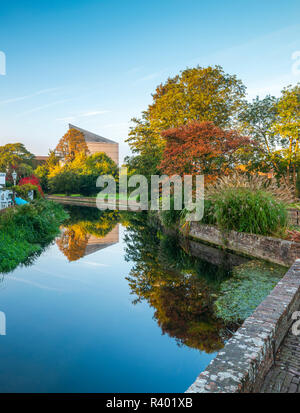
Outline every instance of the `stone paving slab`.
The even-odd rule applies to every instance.
[[[293,335],[292,329],[290,329],[286,337],[282,343],[276,355],[274,364],[266,376],[260,392],[263,393],[300,393],[300,336]]]

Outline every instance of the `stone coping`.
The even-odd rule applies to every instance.
[[[46,198],[53,201],[63,204],[77,206],[83,206],[97,208],[96,197],[70,196],[64,196],[46,195]],[[134,211],[140,211],[140,203],[137,204],[133,201],[126,201],[117,199],[116,202],[112,202],[108,201],[104,206],[103,210],[115,210],[113,209],[119,210],[123,210]],[[136,209],[136,204],[138,206]]]
[[[300,301],[300,259],[298,259],[268,296],[257,308],[251,316],[247,318],[243,324],[209,365],[206,370],[199,375],[194,383],[188,388],[187,393],[241,393],[258,392],[267,373],[273,364],[276,353],[293,322],[291,318],[292,313],[298,309]]]
[[[300,258],[300,243],[284,240],[277,238],[238,232],[234,231],[222,232],[215,226],[202,224],[198,222],[191,222],[190,229],[188,235],[195,239],[207,242],[211,244],[217,245],[232,251],[265,260],[288,267],[292,265],[296,259]]]

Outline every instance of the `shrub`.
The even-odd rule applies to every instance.
[[[96,187],[96,182],[99,175],[96,175],[90,174],[88,175],[80,175],[79,180],[79,193],[84,196],[89,196],[96,195],[99,191],[100,189]]]
[[[29,183],[28,184],[18,185],[13,186],[11,189],[14,191],[15,191],[16,195],[27,201],[31,201],[31,200],[28,195],[29,190],[30,191],[34,191],[34,198],[38,199],[42,198],[37,186],[36,188],[36,186]]]
[[[36,200],[29,204],[13,208],[7,209],[0,217],[0,271],[5,272],[10,271],[15,268],[18,264],[24,262],[33,254],[39,253],[45,245],[53,240],[53,239],[59,232],[59,226],[68,216],[63,209],[61,205],[42,199]]]
[[[40,185],[39,179],[34,175],[33,175],[20,179],[18,185],[21,186],[25,185],[30,184],[34,186],[35,186],[35,192],[37,188],[40,195],[43,196],[44,196],[42,189]]]
[[[248,188],[229,188],[215,194],[214,206],[216,222],[220,229],[227,230],[265,235],[269,235],[275,232],[281,228],[287,225],[287,211],[285,205],[281,202],[276,201],[271,194],[261,190],[255,191]]]
[[[68,195],[70,195],[73,193],[78,193],[79,179],[79,177],[75,172],[67,170],[64,170],[49,179],[49,184],[50,192],[53,193],[64,193]]]

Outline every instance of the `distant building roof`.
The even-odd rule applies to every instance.
[[[50,156],[42,156],[36,155],[35,158],[36,160],[41,161],[47,161],[49,157]]]
[[[118,143],[114,141],[103,137],[78,127],[71,124],[69,124],[69,129],[75,129],[83,133],[83,134],[85,138],[86,142],[92,142],[109,143],[116,144]]]

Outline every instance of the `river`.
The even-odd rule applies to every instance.
[[[1,274],[0,295],[0,309],[6,316],[6,335],[0,336],[0,392],[183,392],[205,368],[250,311],[247,293],[255,271],[255,277],[270,277],[269,291],[285,272],[283,268],[259,262],[264,270],[257,274],[258,262],[226,253],[208,246],[178,239],[175,235],[165,234],[154,226],[149,226],[144,214],[119,214],[115,212],[104,213],[92,208],[68,207],[70,218],[61,230],[61,235],[50,245],[46,246],[42,254],[8,274]],[[235,304],[234,309],[227,307],[232,295],[242,297],[242,304]],[[261,294],[254,281],[255,294]],[[238,287],[232,293],[232,285]],[[237,267],[243,270],[236,273]]]

